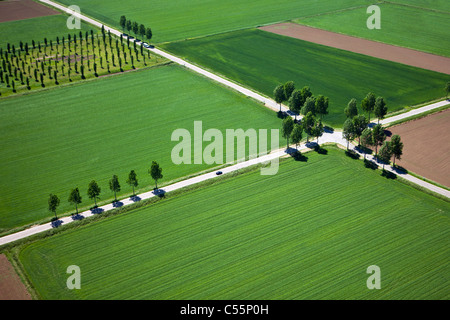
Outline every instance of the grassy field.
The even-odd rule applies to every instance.
[[[95,33],[99,32],[97,28],[91,25],[81,22],[81,29],[77,30],[71,30],[67,28],[67,23],[68,15],[61,14],[61,15],[46,16],[22,20],[6,22],[0,23],[0,47],[5,48],[8,43],[17,47],[21,41],[30,45],[32,40],[43,42],[44,38],[55,41],[57,37],[67,36],[68,33],[78,33],[80,30],[84,33],[92,29]]]
[[[187,41],[181,41],[163,45],[164,49],[215,71],[272,97],[274,89],[278,84],[293,80],[299,89],[308,84],[315,95],[322,94],[330,98],[329,115],[324,118],[325,122],[333,126],[341,127],[345,119],[344,109],[351,98],[356,98],[359,104],[370,90],[386,99],[390,113],[409,105],[415,105],[444,96],[444,85],[448,79],[447,75],[420,69],[311,43],[258,30],[245,30]]]
[[[328,146],[328,154],[308,153],[306,163],[289,159],[281,163],[279,174],[272,176],[262,176],[257,171],[230,178],[206,188],[201,188],[122,215],[61,233],[25,246],[20,252],[19,259],[38,294],[44,299],[405,299],[449,299],[449,293],[445,278],[449,271],[449,221],[450,203],[433,197],[395,180],[383,178],[380,172],[365,168],[362,162],[346,157],[343,151]],[[66,267],[77,264],[81,270],[81,290],[68,290]],[[381,290],[368,290],[366,268],[375,264],[381,268]]]
[[[426,0],[393,0],[389,1],[385,1],[388,2],[395,3],[409,6],[413,6],[420,7],[425,9],[429,9],[439,11],[450,12],[450,3],[446,0],[432,0],[434,1]]]
[[[450,42],[442,40],[447,38],[450,25],[449,13],[439,12],[413,7],[387,3],[379,5],[381,12],[381,30],[371,30],[367,28],[366,21],[369,16],[366,12],[366,7],[362,7],[323,15],[303,18],[294,21],[306,25],[319,28],[377,41],[409,48],[445,56],[450,56]]]
[[[119,0],[102,1],[98,0],[58,0],[64,5],[79,5],[82,13],[87,14],[119,29],[119,19],[121,15],[152,28],[154,36],[152,41],[157,43],[184,39],[251,27],[327,12],[363,5],[369,5],[372,1],[364,0],[342,0],[338,1],[330,0],[321,1],[313,0],[292,1],[288,0],[249,0],[245,1],[233,0],[161,0],[153,1],[137,0],[125,3]]]
[[[119,195],[131,194],[132,190],[125,182],[130,170],[136,170],[141,190],[149,190],[154,184],[148,172],[152,161],[156,159],[162,167],[164,178],[159,184],[207,169],[212,165],[174,165],[171,159],[171,150],[178,142],[171,142],[171,134],[175,129],[186,128],[192,133],[195,120],[203,121],[203,129],[216,128],[223,132],[227,129],[268,128],[278,128],[282,125],[275,113],[241,95],[219,86],[206,79],[174,65],[123,74],[23,95],[0,99],[0,109],[2,114],[0,168],[0,193],[2,197],[0,204],[0,229],[8,229],[53,216],[46,208],[49,192],[60,196],[61,205],[58,209],[59,213],[76,210],[67,201],[71,189],[79,186],[83,199],[83,207],[88,208],[94,204],[87,196],[87,186],[92,179],[96,180],[102,189],[101,199],[105,201],[115,197],[107,185],[113,174],[118,175],[122,190]]]

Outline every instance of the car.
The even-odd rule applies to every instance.
[[[150,46],[148,43],[144,42],[142,44],[145,48],[149,48]]]
[[[217,170],[216,175],[220,175],[224,173],[222,171],[218,171]]]

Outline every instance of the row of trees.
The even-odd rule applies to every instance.
[[[282,135],[287,141],[287,148],[289,148],[289,142],[296,144],[297,149],[299,144],[303,138],[303,132],[307,133],[307,142],[309,142],[309,137],[316,137],[318,143],[318,138],[324,133],[324,128],[321,120],[316,118],[312,113],[313,112],[308,112],[306,116],[300,121],[294,121],[291,117],[287,117],[283,120],[282,125]]]
[[[361,104],[361,108],[365,111],[369,113],[369,118],[367,118],[358,112],[356,99],[351,99],[344,111],[347,117],[347,118],[343,126],[343,136],[347,141],[347,151],[349,147],[349,141],[358,138],[358,145],[366,148],[371,147],[375,147],[375,157],[383,162],[383,170],[384,168],[384,163],[389,163],[391,158],[393,157],[393,165],[395,168],[395,160],[400,159],[403,151],[403,144],[399,135],[393,135],[390,141],[386,141],[386,137],[385,130],[379,122],[373,128],[369,128],[368,126],[370,122],[370,113],[373,111],[378,118],[378,120],[383,119],[387,112],[387,107],[383,97],[376,97],[373,93],[369,93]],[[364,153],[364,160],[366,157],[366,153]],[[380,150],[377,149],[381,146]]]
[[[94,208],[98,207],[97,206],[97,199],[100,199],[101,188],[95,180],[92,180],[88,186],[87,194],[90,199],[94,201]],[[157,189],[157,181],[163,178],[162,169],[156,161],[153,161],[151,167],[148,171],[150,175],[155,182],[155,189]],[[71,191],[70,196],[69,194],[68,202],[76,207],[76,214],[78,214],[78,205],[82,203],[82,198],[78,187]],[[114,199],[113,203],[117,201],[117,192],[120,192],[121,188],[119,181],[118,175],[114,175],[109,181],[109,188],[114,194]],[[55,214],[55,219],[57,219],[56,212],[57,208],[60,204],[60,200],[58,196],[51,193],[48,200],[48,209]],[[136,172],[133,170],[131,170],[126,181],[127,184],[132,187],[133,191],[132,195],[135,196],[135,188],[139,186]]]
[[[274,90],[274,99],[280,106],[280,113],[281,111],[281,103],[288,102],[289,110],[295,114],[295,121],[297,115],[301,114],[305,116],[310,112],[315,116],[319,115],[322,121],[323,116],[328,114],[329,99],[322,95],[314,96],[308,86],[303,87],[301,90],[296,90],[294,81],[289,81],[284,84],[278,85]]]
[[[127,20],[126,16],[122,15],[120,19],[119,23],[122,28],[123,31],[127,30],[128,32],[133,31],[136,37],[139,35],[142,37],[146,37],[150,41],[152,37],[152,32],[151,28],[146,28],[144,24],[139,24],[138,22],[134,22],[130,20]]]

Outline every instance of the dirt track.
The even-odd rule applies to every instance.
[[[402,160],[396,161],[396,163],[410,171],[437,182],[450,188],[450,164],[449,160],[450,156],[450,128],[448,124],[450,123],[450,109],[436,113],[417,120],[412,121],[389,128],[392,134],[399,134],[404,145]]]
[[[450,74],[450,58],[422,52],[414,50],[359,38],[345,35],[292,23],[282,23],[263,27],[259,29],[266,31],[303,40],[314,43],[358,53],[374,57],[434,71]]]
[[[9,261],[5,255],[1,254],[0,257],[0,300],[32,300],[30,295]]]
[[[35,2],[31,0],[7,0],[5,1],[0,1],[0,23],[3,22],[19,20],[32,18],[51,15],[56,15],[61,13],[55,10]]]

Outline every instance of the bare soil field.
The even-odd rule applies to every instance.
[[[5,255],[1,254],[0,257],[0,300],[31,300],[31,297],[27,290],[25,286],[21,281],[19,277],[16,273],[13,267]]]
[[[396,163],[410,171],[450,188],[450,126],[450,108],[449,109],[415,120],[388,128],[391,133],[400,135],[401,139],[404,144],[403,155]]]
[[[60,14],[60,12],[38,3],[31,0],[7,0],[3,1],[0,1],[0,23],[3,22],[20,20],[38,17],[44,16],[55,15]]]
[[[261,27],[259,29],[277,34],[291,37],[310,42],[366,55],[403,64],[447,74],[450,74],[450,58],[445,57],[383,43],[345,35],[292,23],[281,23],[272,25]]]

